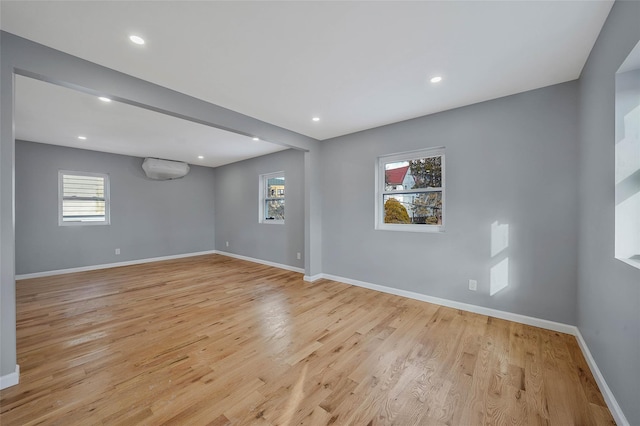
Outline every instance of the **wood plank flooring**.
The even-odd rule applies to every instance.
[[[0,424],[5,425],[135,425],[552,425],[600,425],[615,424],[573,336],[325,280],[309,284],[299,274],[217,255],[206,256],[20,281],[17,285],[17,349],[21,371],[20,384],[0,392]]]

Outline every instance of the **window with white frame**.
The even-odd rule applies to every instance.
[[[105,174],[83,172],[67,171],[60,170],[58,174],[59,192],[59,226],[76,225],[106,225],[110,223],[109,210],[109,177]]]
[[[383,230],[411,231],[420,232],[440,232],[444,230],[445,178],[445,151],[443,147],[396,154],[379,157],[376,172],[376,229]]]
[[[611,145],[615,150],[615,257],[631,266],[640,269],[640,64],[637,60],[640,56],[640,42],[638,42],[621,66],[615,76],[615,144]]]
[[[259,222],[264,223],[272,223],[283,224],[285,219],[285,176],[284,172],[276,172],[272,173],[260,175],[259,183],[260,187],[259,218]]]

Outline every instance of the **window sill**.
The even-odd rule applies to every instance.
[[[631,258],[615,258],[637,269],[640,269],[640,256],[634,256]]]
[[[62,222],[64,223],[59,223],[59,226],[65,227],[67,226],[71,227],[84,226],[101,226],[110,225],[110,222]]]
[[[385,231],[413,232],[422,233],[445,233],[445,228],[441,225],[423,225],[401,224],[378,224],[375,228],[376,230]]]
[[[264,220],[259,223],[264,224],[271,224],[284,225],[285,223],[285,221],[283,220]]]

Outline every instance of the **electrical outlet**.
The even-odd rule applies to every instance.
[[[225,245],[226,243],[226,247],[229,247],[229,241],[226,241]]]
[[[300,260],[301,258],[301,254],[299,251],[297,254],[297,259]]]
[[[120,255],[120,248],[116,248],[115,251],[115,255]]]
[[[477,280],[470,279],[469,282],[469,290],[473,291],[477,291]]]

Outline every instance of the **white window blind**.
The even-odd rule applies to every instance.
[[[94,173],[59,171],[59,225],[90,224],[109,224],[109,186],[108,175]]]

